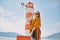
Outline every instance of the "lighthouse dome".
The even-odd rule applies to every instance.
[[[26,8],[34,8],[34,6],[32,2],[28,2],[26,5]]]

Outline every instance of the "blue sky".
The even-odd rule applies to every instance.
[[[25,9],[22,10],[21,4],[20,3],[22,2],[26,4],[26,3],[30,1],[34,3],[34,6],[35,10],[33,11],[38,11],[36,10],[40,11],[41,15],[42,27],[41,25],[42,36],[47,36],[54,33],[60,32],[59,29],[60,31],[60,14],[59,9],[60,11],[59,7],[60,8],[59,6],[60,2],[59,4],[60,0],[0,0],[0,31],[6,32],[10,31],[8,32],[15,32],[23,34],[22,33],[24,34],[24,30],[23,32],[20,31],[25,29],[23,28],[25,23]],[[14,30],[13,31],[13,29],[14,29]]]

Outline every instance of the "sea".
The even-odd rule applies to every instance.
[[[40,39],[43,40],[60,40],[60,39]]]
[[[12,38],[0,37],[0,40],[18,40],[16,38]],[[56,38],[58,39],[40,39],[43,40],[60,40],[60,38]],[[34,39],[33,38],[33,40],[34,40]]]

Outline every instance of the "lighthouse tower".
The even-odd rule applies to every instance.
[[[32,16],[34,12],[34,6],[32,2],[28,2],[25,6],[26,8],[25,12],[26,11],[25,23],[25,35],[19,36],[17,36],[17,40],[32,40],[30,30],[30,22],[29,22],[32,18]],[[22,7],[24,5],[22,2]]]
[[[31,22],[27,21],[32,19],[32,16],[34,12],[34,6],[32,2],[28,2],[26,5],[26,14],[25,25],[25,33],[28,35],[30,35],[29,30],[30,32],[30,23]]]

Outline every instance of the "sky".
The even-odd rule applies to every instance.
[[[59,3],[60,5],[60,0],[0,0],[0,32],[15,32],[20,34],[24,34],[25,30],[24,32],[25,18],[25,13],[26,15],[25,10],[25,9],[24,7],[22,11],[22,7],[20,3],[22,3],[20,2],[27,4],[25,3],[30,2],[34,3],[34,11],[40,11],[41,15],[41,26],[42,24],[41,29],[41,36],[43,37],[56,33],[60,32],[60,11],[59,13],[60,8],[59,10],[60,6]],[[21,30],[22,30],[22,31],[21,32]]]

